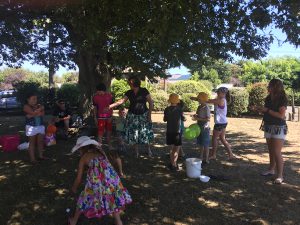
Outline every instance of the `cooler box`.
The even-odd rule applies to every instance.
[[[2,150],[5,152],[10,152],[19,150],[17,148],[20,143],[20,136],[17,134],[13,135],[6,135],[0,136],[0,145],[2,146]]]

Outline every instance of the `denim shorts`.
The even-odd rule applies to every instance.
[[[202,129],[200,134],[197,138],[197,144],[204,147],[209,147],[210,143],[210,129],[208,128],[204,128],[206,129]]]
[[[227,123],[223,124],[215,124],[214,126],[214,130],[219,131],[221,131],[227,127]]]

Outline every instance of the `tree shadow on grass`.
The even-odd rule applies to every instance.
[[[300,191],[299,186],[299,174],[294,170],[290,169],[289,165],[299,166],[298,154],[289,152],[284,155],[294,159],[286,163],[287,185],[273,185],[271,179],[259,176],[259,172],[264,169],[266,163],[255,159],[254,155],[261,157],[267,157],[263,138],[259,140],[244,133],[227,133],[228,141],[232,144],[235,151],[240,158],[232,161],[227,161],[224,147],[219,148],[217,161],[213,161],[202,169],[204,174],[225,175],[230,179],[224,181],[212,180],[207,183],[201,183],[199,179],[191,179],[186,177],[184,166],[181,171],[174,173],[165,168],[169,161],[167,154],[169,149],[165,145],[165,124],[154,123],[155,134],[154,157],[150,158],[143,153],[147,152],[142,148],[142,155],[137,161],[130,150],[122,155],[126,177],[123,181],[133,198],[133,203],[127,207],[122,217],[125,224],[155,224],[189,224],[193,225],[206,224],[300,224],[300,219],[297,210]],[[27,160],[27,152],[5,153],[0,153],[0,224],[49,225],[66,224],[67,218],[66,208],[74,209],[77,196],[71,195],[69,191],[75,177],[77,165],[79,159],[78,155],[68,155],[76,140],[75,137],[67,141],[59,141],[57,145],[47,148],[45,154],[54,160],[44,161],[35,166],[31,166]],[[200,156],[194,141],[184,141],[184,150],[190,156]],[[83,225],[94,224],[113,224],[112,218],[106,217],[99,223],[97,219],[89,220],[82,217],[79,224]],[[82,190],[83,185],[78,189]]]

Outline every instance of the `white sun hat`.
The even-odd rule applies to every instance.
[[[100,144],[96,141],[87,136],[82,136],[77,139],[76,144],[72,149],[71,153],[73,153],[79,149],[79,148],[89,145],[95,145],[96,147],[100,147]]]

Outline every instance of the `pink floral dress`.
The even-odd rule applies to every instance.
[[[89,164],[89,168],[87,173],[86,184],[84,189],[81,193],[78,199],[77,204],[77,208],[84,213],[85,217],[91,218],[95,217],[99,218],[106,215],[118,212],[124,209],[126,204],[130,204],[132,200],[126,188],[124,188],[118,175],[109,162],[109,161],[102,156],[90,160]]]

